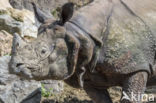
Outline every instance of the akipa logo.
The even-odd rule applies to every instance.
[[[126,92],[123,91],[123,97],[120,99],[123,100],[125,99],[126,100],[138,102],[154,102],[155,101],[155,97],[154,94],[142,94],[138,92],[137,94],[136,94],[132,92],[131,91],[131,96],[127,95]]]

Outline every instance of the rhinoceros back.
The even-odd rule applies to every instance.
[[[156,19],[153,19],[153,22],[149,20],[152,20],[152,17],[148,17],[148,12],[144,12],[146,14],[143,14],[143,13],[143,11],[135,11],[135,7],[139,8],[137,4],[138,3],[132,2],[135,0],[129,1],[131,0],[126,0],[126,2],[118,1],[115,2],[112,14],[109,20],[108,33],[103,35],[108,35],[103,40],[103,44],[104,44],[100,54],[99,61],[99,65],[104,65],[103,71],[106,72],[118,72],[124,74],[140,71],[146,71],[150,73],[152,72],[150,66],[148,65],[153,64],[155,52],[155,34],[154,34],[156,30]],[[150,9],[149,12],[154,13],[153,15],[156,15],[156,10],[154,12],[153,9],[156,9],[156,6],[155,7],[147,8]],[[133,5],[134,11],[129,7],[126,3]],[[145,2],[149,2],[153,0],[144,0],[139,3]],[[145,17],[142,15],[147,15]]]

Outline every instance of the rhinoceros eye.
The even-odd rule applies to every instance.
[[[46,48],[44,47],[40,49],[40,55],[42,59],[47,57],[49,54],[49,50]]]
[[[41,51],[41,54],[45,54],[46,52],[45,48],[44,50],[43,48]]]
[[[46,54],[47,54],[48,50],[49,49],[45,46],[44,46],[41,48],[40,48],[39,52],[40,50],[40,55],[43,56]]]

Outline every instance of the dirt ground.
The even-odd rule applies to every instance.
[[[54,95],[48,98],[43,98],[43,99],[42,103],[93,103],[91,100],[87,95],[84,90],[80,89],[76,89],[71,87],[66,84],[65,83],[64,91],[60,94]],[[121,95],[120,91],[122,90],[118,87],[114,88],[109,89],[109,91],[113,100],[113,103],[120,103],[118,102],[119,100]]]
[[[54,95],[48,98],[43,98],[42,103],[93,103],[89,97],[87,95],[84,90],[80,89],[76,89],[71,87],[66,84],[65,83],[64,90],[61,94]],[[121,93],[122,89],[119,87],[113,87],[108,90],[113,101],[113,103],[120,103],[119,101],[121,97]],[[151,87],[147,89],[146,93],[149,94],[151,93],[155,95],[156,98],[156,87]],[[146,103],[156,103],[156,101],[154,102],[143,102]]]

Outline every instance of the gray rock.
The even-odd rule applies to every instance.
[[[63,91],[64,87],[63,89],[64,85],[64,83],[62,81],[52,80],[43,80],[45,81],[41,81],[42,85],[43,83],[45,88],[48,92],[51,88],[53,92],[55,94],[57,94]]]
[[[0,33],[0,56],[9,55],[11,53],[11,49],[13,36],[7,32],[3,30],[1,30]]]
[[[51,14],[53,10],[54,11],[57,7],[61,7],[64,3],[68,2],[68,0],[9,0],[10,4],[14,7],[12,8],[21,9],[19,10],[23,9],[27,9],[33,11],[33,8],[31,2],[34,2],[47,16],[51,17],[53,15]],[[39,27],[40,25],[39,21],[36,19],[36,24],[35,25]]]
[[[8,63],[10,59],[10,56],[5,56],[0,58],[0,103],[21,103],[19,102],[24,103],[40,103],[41,97],[40,83],[35,81],[31,81],[23,80],[18,77],[15,75],[9,74],[8,69]]]
[[[4,30],[10,33],[10,34],[17,33],[18,33],[23,37],[27,36],[30,37],[36,38],[37,36],[37,27],[35,25],[35,18],[34,21],[29,18],[34,18],[34,17],[33,13],[29,12],[31,13],[27,12],[29,11],[23,10],[23,13],[21,13],[22,11],[19,13],[16,14],[21,15],[19,14],[24,15],[23,18],[20,19],[24,21],[20,21],[16,20],[12,17],[10,16],[12,15],[6,14],[0,15],[0,30]],[[16,13],[16,10],[13,10],[14,13]],[[31,14],[33,15],[30,15]],[[17,17],[18,19],[18,16]]]
[[[33,11],[32,7],[31,2],[35,2],[35,4],[39,6],[39,8],[45,12],[46,13],[50,15],[51,15],[51,11],[55,9],[57,7],[61,6],[65,3],[69,1],[67,0],[9,0],[10,3],[14,8],[19,9],[23,9],[23,8]]]
[[[20,26],[23,24],[20,22],[15,20],[10,16],[6,14],[2,15],[0,15],[0,30],[4,30],[12,34],[16,32],[19,33],[21,33]]]
[[[0,0],[0,10],[6,10],[8,8],[12,8],[12,7],[8,1],[10,0]]]
[[[41,99],[41,83],[33,80],[29,81],[28,80],[24,80],[20,78],[15,75],[11,74],[9,74],[8,68],[8,64],[10,60],[11,57],[9,56],[2,56],[4,57],[0,57],[0,103],[40,103]],[[46,81],[42,81],[42,85],[43,83],[45,87],[45,89],[49,90],[51,87],[53,90],[53,92],[54,94],[59,93],[63,90],[63,83],[60,81],[44,80]]]
[[[9,2],[7,1],[9,0],[0,0],[0,30],[4,30],[11,34],[15,33],[15,32],[19,33],[22,37],[32,37],[36,38],[37,36],[37,27],[35,25],[35,20],[34,13],[28,10],[24,9],[20,10],[12,8]]]

